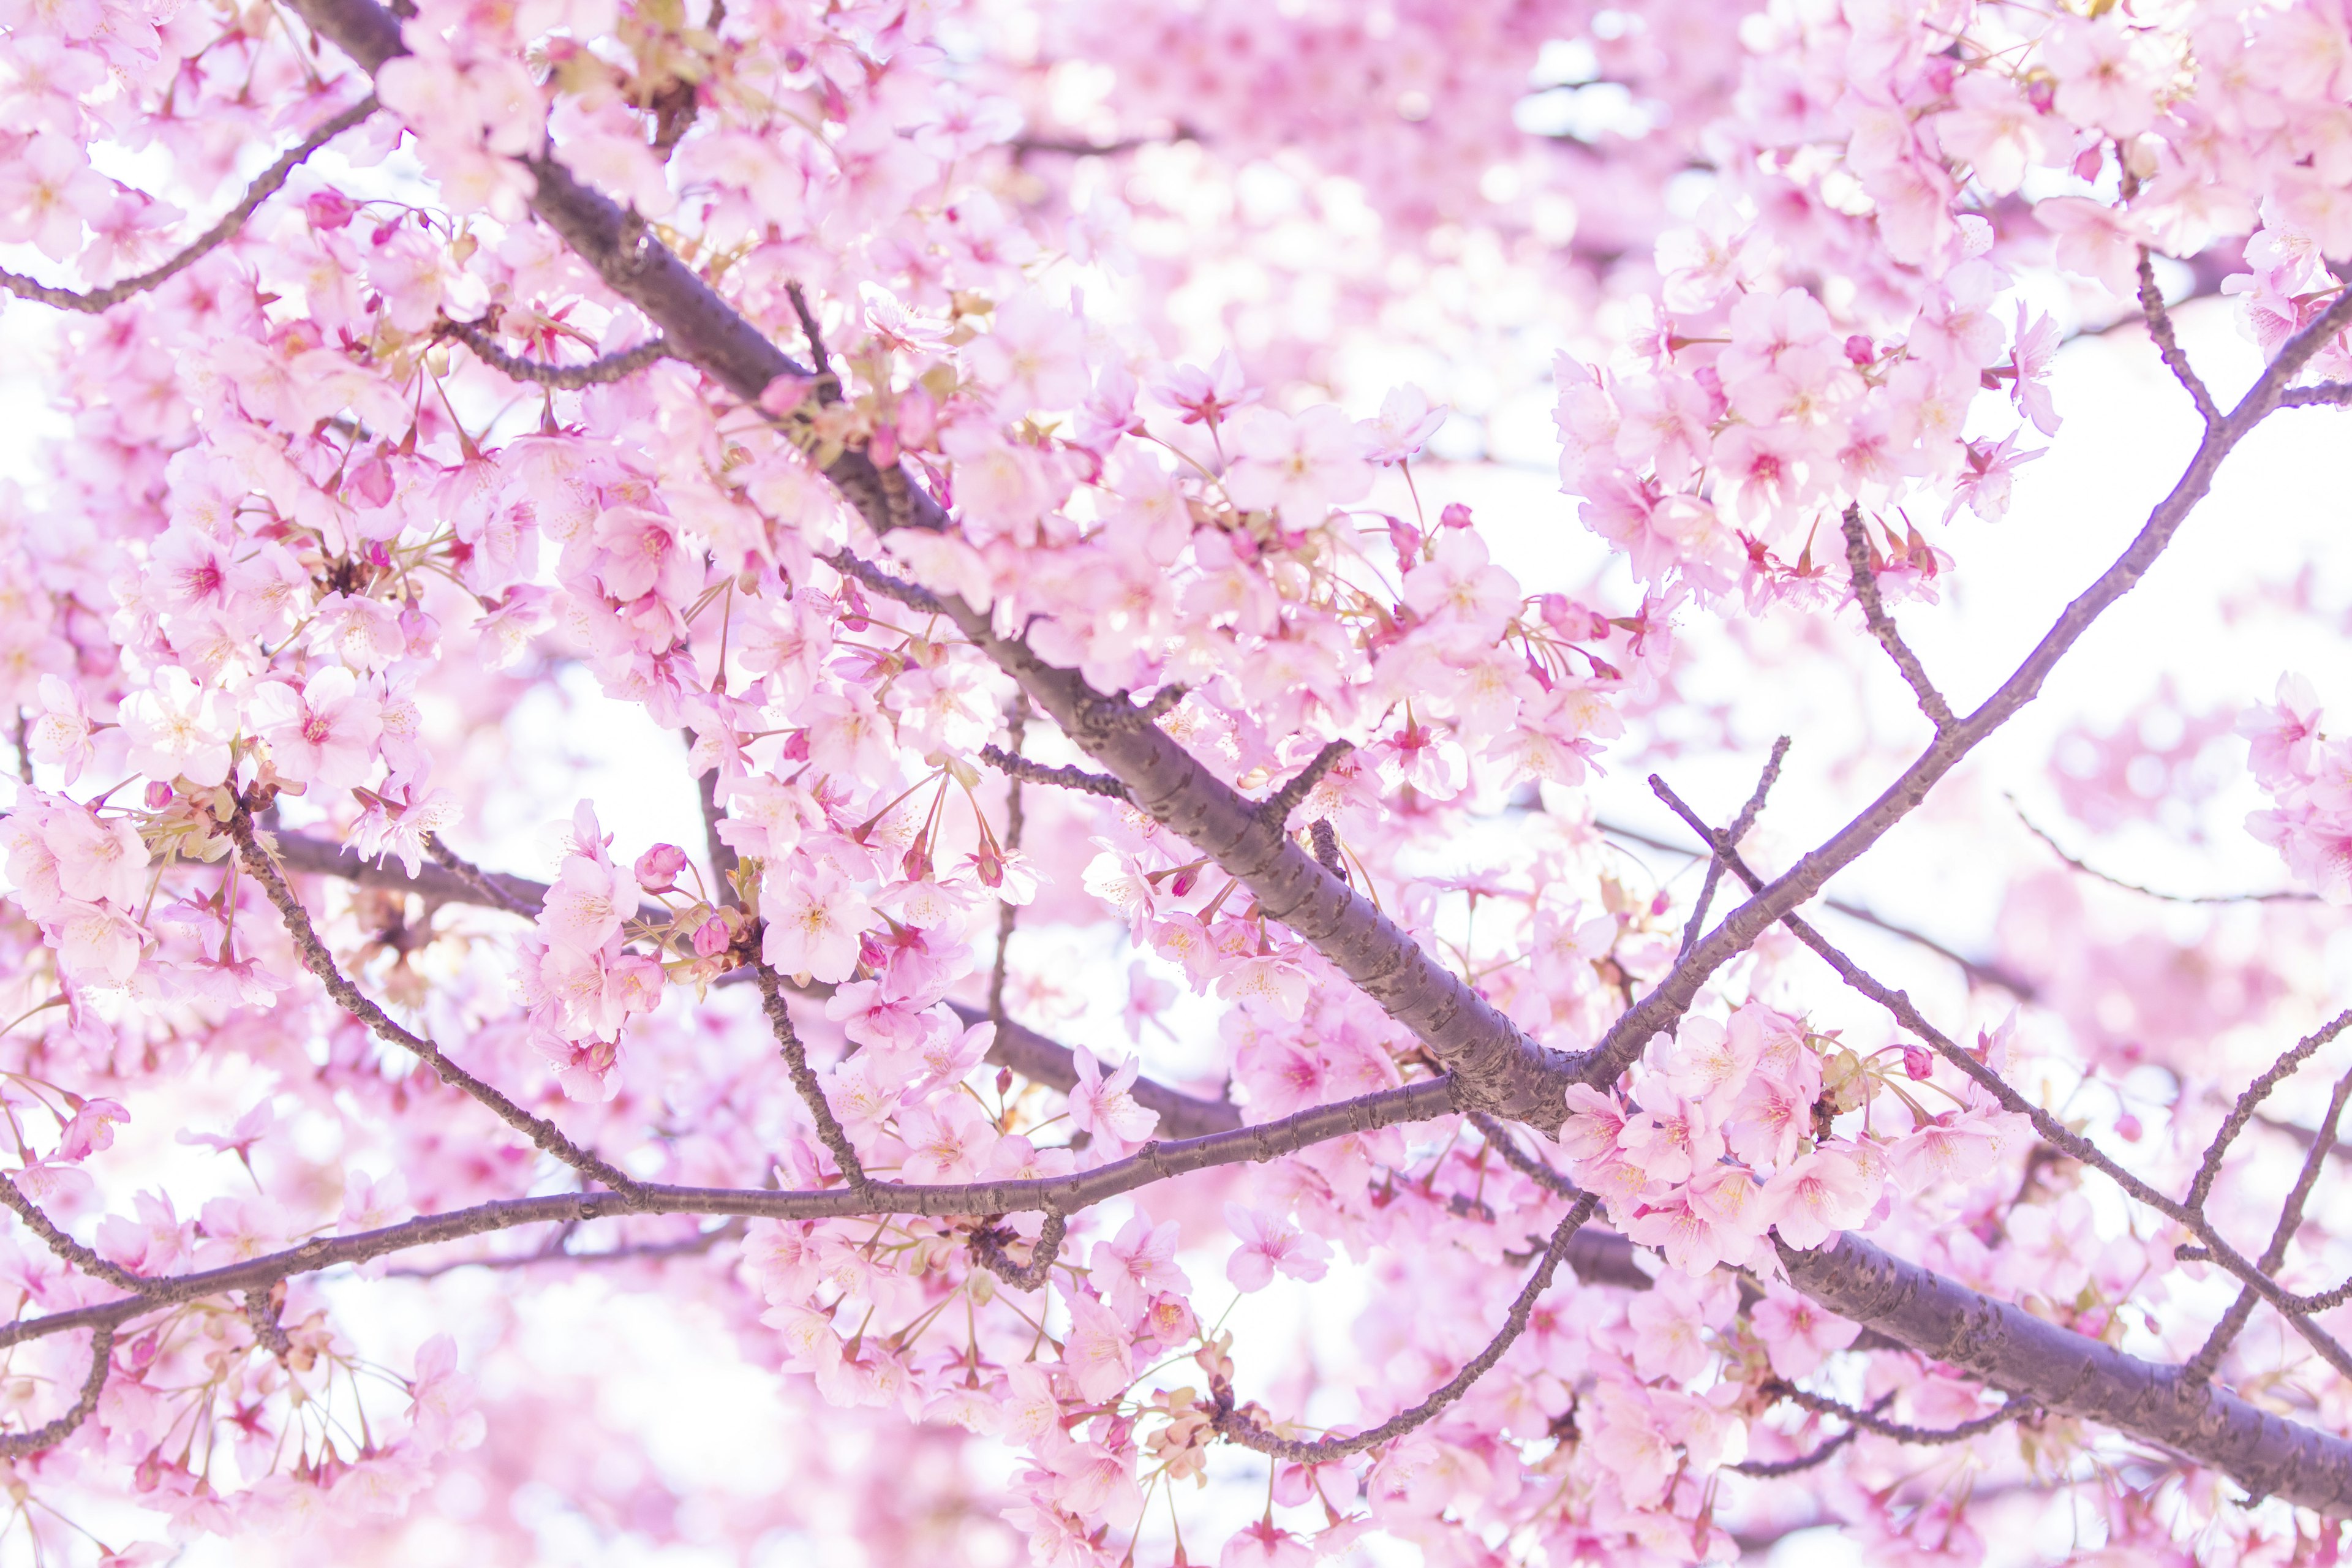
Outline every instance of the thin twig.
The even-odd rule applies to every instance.
[[[1352,883],[1339,843],[1336,830],[1328,817],[1318,817],[1309,825],[1310,839],[1316,859],[1336,879],[1344,883]]]
[[[2188,393],[2208,429],[2220,424],[2223,416],[2207,386],[2197,374],[2177,339],[2175,329],[2157,280],[2150,250],[2143,246],[2138,248],[2137,270],[2139,304],[2148,334],[2158,349],[2162,361]]]
[[[2338,1124],[2347,1098],[2352,1098],[2352,1072],[2347,1072],[2336,1083],[2327,1110],[2295,1184],[2284,1205],[2270,1244],[2256,1264],[2264,1274],[2273,1274],[2283,1265],[2289,1244],[2301,1225],[2307,1200],[2336,1143]],[[2216,1324],[2203,1345],[2184,1365],[2185,1374],[2200,1383],[2211,1377],[2227,1350],[2250,1318],[2258,1296],[2251,1287],[2243,1287],[2235,1301]]]
[[[1930,1446],[1966,1441],[2031,1414],[2034,1408],[2030,1403],[2013,1399],[2000,1409],[1948,1428],[1927,1428],[1885,1420],[1875,1414],[1875,1407],[1865,1411],[1789,1384],[1779,1389],[1781,1396],[1812,1413],[1834,1416],[1861,1430],[1906,1444]]]
[[[2347,1010],[2297,1043],[2241,1092],[2201,1159],[2186,1200],[2189,1207],[2201,1211],[2219,1176],[2224,1153],[2267,1097],[2310,1058],[2352,1025],[2352,1010]],[[2315,1148],[2321,1139],[2315,1136],[2311,1146]]]
[[[2055,838],[2030,817],[2012,795],[2008,799],[2021,824],[2064,863],[2076,871],[2120,889],[2169,902],[2196,905],[2319,901],[2317,893],[2298,889],[2284,889],[2265,892],[2212,895],[2185,895],[2165,891],[2120,879],[2092,867],[2066,850]]]
[[[11,1208],[50,1250],[85,1273],[137,1295],[151,1292],[152,1282],[105,1258],[61,1230],[6,1174],[0,1174],[0,1202]]]
[[[75,1405],[63,1415],[31,1431],[0,1436],[0,1460],[14,1461],[52,1447],[72,1435],[94,1414],[110,1373],[110,1357],[115,1333],[112,1324],[100,1324],[93,1334],[90,1368]]]
[[[1756,787],[1725,835],[1728,842],[1737,845],[1751,828],[1778,777],[1792,739],[1785,734],[1777,739]],[[1676,962],[1685,959],[1696,942],[1723,870],[1721,858],[1711,854],[1699,893],[1689,916]]]
[[[1043,1289],[1058,1257],[1066,1231],[1066,1217],[1057,1211],[1046,1210],[1037,1239],[1032,1244],[1027,1266],[1014,1265],[1004,1249],[1008,1236],[992,1224],[974,1232],[971,1240],[971,1250],[974,1258],[991,1273],[1016,1289],[1026,1292]]]
[[[1748,1460],[1727,1467],[1737,1473],[1758,1479],[1774,1479],[1810,1470],[1824,1463],[1854,1441],[1864,1429],[1857,1424],[1848,1423],[1843,1431],[1822,1442],[1808,1454],[1786,1459],[1771,1461]],[[1890,1392],[1882,1395],[1867,1408],[1874,1415],[1894,1400],[1895,1394]]]
[[[432,1040],[403,1027],[340,971],[300,902],[257,837],[248,805],[240,798],[226,826],[238,849],[243,865],[280,913],[302,963],[339,1005],[366,1024],[380,1039],[413,1053],[444,1080],[478,1100],[538,1147],[563,1163],[625,1196],[638,1194],[641,1184],[597,1154],[578,1145],[551,1122],[524,1110],[500,1091],[452,1061]]]
[[[1009,944],[1017,924],[1018,908],[1011,900],[999,900],[996,941],[988,985],[988,1018],[1001,1032],[1004,1023],[1003,995],[1009,971]],[[1025,809],[1022,779],[1017,772],[1008,772],[1006,830],[1002,844],[1007,852],[1020,849],[1025,826]],[[1003,753],[1014,762],[1026,761],[1020,756],[1032,708],[1025,693],[1016,691],[1006,720],[1010,749]]]
[[[272,163],[247,189],[244,196],[203,236],[154,268],[89,292],[54,287],[1,269],[0,286],[19,297],[80,313],[99,315],[132,296],[158,288],[236,236],[257,208],[283,187],[292,172],[326,143],[372,116],[380,105],[373,93],[327,121]]]
[[[795,1089],[810,1111],[820,1141],[831,1153],[852,1192],[869,1195],[875,1187],[826,1097],[823,1086],[808,1062],[805,1048],[793,1028],[776,971],[764,961],[755,961],[751,966],[766,1013]]]
[[[1300,773],[1266,798],[1259,808],[1268,820],[1286,831],[1287,818],[1331,770],[1354,751],[1353,743],[1343,740],[1333,740],[1323,745]]]
[[[1885,986],[1793,912],[1785,912],[1779,921],[1829,965],[1848,986],[1874,1001],[1986,1091],[2006,1110],[2026,1117],[2044,1141],[2069,1156],[2102,1172],[2127,1194],[2189,1229],[2203,1245],[2211,1260],[2256,1290],[2338,1372],[2352,1378],[2352,1353],[2298,1310],[2297,1299],[2231,1246],[2200,1210],[2168,1197],[2059,1121],[2047,1109],[2026,1099],[1988,1064],[1958,1046],[1927,1019],[1905,994]],[[1763,887],[1762,879],[1654,774],[1651,784],[1684,821],[1724,855],[1727,867],[1752,889]]]
[[[1013,779],[1123,801],[1129,799],[1126,785],[1111,775],[1091,773],[1075,766],[1049,766],[1003,749],[992,742],[983,745],[979,753],[981,759]]]
[[[2035,983],[1995,963],[1973,958],[1915,929],[1889,921],[1865,907],[1833,898],[1821,900],[1826,908],[1927,950],[1956,964],[1971,982],[1996,985],[2024,1001],[2035,1000],[2040,992]],[[1607,836],[1661,851],[1698,858],[1708,854],[1603,820],[1596,820],[1592,826]]]
[[[2352,382],[2324,382],[2306,386],[2290,389],[2282,396],[2280,407],[2326,406],[2344,407],[2352,405]]]
[[[1456,1375],[1415,1405],[1363,1432],[1345,1436],[1304,1440],[1286,1438],[1245,1416],[1234,1407],[1231,1385],[1221,1383],[1213,1387],[1213,1427],[1224,1437],[1252,1450],[1290,1462],[1314,1464],[1342,1458],[1380,1446],[1423,1426],[1454,1403],[1497,1363],[1528,1326],[1537,1300],[1549,1289],[1574,1236],[1599,1205],[1598,1194],[1581,1194],[1555,1229],[1537,1268],[1512,1305],[1501,1331]]]
[[[553,389],[572,390],[624,380],[674,354],[665,340],[659,338],[578,365],[560,366],[535,361],[503,351],[480,325],[445,319],[438,329],[442,335],[461,341],[485,363],[513,379]]]
[[[1842,518],[1852,585],[1867,626],[1911,688],[1922,710],[1931,720],[1938,737],[1952,730],[1958,721],[1947,700],[1933,684],[1917,657],[1903,638],[1885,606],[1873,562],[1873,551],[1858,503],[1849,503]]]
[[[528,900],[500,884],[488,874],[450,850],[437,834],[429,832],[425,836],[424,847],[434,861],[458,877],[489,906],[528,917],[537,917],[541,905]]]
[[[816,391],[820,404],[838,402],[842,395],[839,377],[832,368],[820,325],[800,283],[793,279],[786,283],[786,291],[811,352],[812,363],[816,374]]]

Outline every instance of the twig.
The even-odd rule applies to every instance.
[[[441,335],[461,341],[485,363],[514,379],[553,389],[574,390],[625,379],[667,358],[675,357],[667,343],[660,338],[578,365],[561,366],[530,360],[501,350],[479,324],[445,319],[438,330]]]
[[[2324,406],[2352,407],[2352,382],[2324,382],[2311,385],[2291,389],[2283,395],[2280,405],[2284,407]]]
[[[2301,1226],[2305,1205],[2336,1143],[2338,1123],[2348,1098],[2352,1098],[2352,1071],[2338,1079],[2317,1134],[2306,1154],[2305,1165],[2282,1208],[2272,1240],[2255,1266],[2266,1275],[2273,1273],[2283,1265],[2290,1242]],[[2211,1378],[2221,1358],[2251,1316],[2258,1296],[2251,1286],[2242,1288],[2238,1298],[2213,1328],[2206,1342],[2184,1366],[2185,1375],[2200,1382]]]
[[[599,1156],[574,1142],[551,1121],[527,1111],[499,1090],[452,1061],[434,1042],[400,1026],[340,971],[301,904],[257,837],[248,805],[240,798],[226,827],[236,844],[242,863],[279,912],[303,964],[346,1011],[362,1019],[379,1038],[410,1051],[443,1079],[484,1105],[536,1146],[570,1167],[628,1197],[637,1194],[641,1184]]]
[[[1018,907],[1009,900],[999,900],[996,943],[988,984],[988,1017],[1001,1032],[1004,1023],[1003,995],[1009,971],[1009,944],[1017,924]],[[1003,846],[1008,852],[1019,850],[1025,827],[1024,795],[1018,772],[1008,772],[1006,829]],[[1031,709],[1025,693],[1016,692],[1007,717],[1007,732],[1012,744],[1004,755],[1015,763],[1026,761],[1020,756]]]
[[[1899,670],[1940,738],[1958,722],[1948,702],[1933,684],[1915,652],[1906,644],[1884,605],[1873,561],[1873,551],[1858,503],[1850,503],[1841,517],[1852,585],[1867,626]]]
[[[1526,1329],[1538,1299],[1549,1289],[1575,1234],[1599,1205],[1599,1194],[1582,1194],[1557,1226],[1535,1270],[1510,1308],[1502,1330],[1456,1375],[1413,1406],[1365,1431],[1342,1437],[1327,1437],[1311,1441],[1285,1438],[1236,1411],[1230,1385],[1221,1382],[1213,1387],[1213,1427],[1223,1436],[1252,1450],[1290,1462],[1315,1464],[1342,1458],[1382,1445],[1423,1426],[1455,1402],[1498,1362]]]
[[[1843,1419],[1854,1428],[1911,1445],[1934,1446],[1968,1440],[2029,1415],[2035,1408],[2028,1402],[2013,1399],[1999,1410],[1948,1428],[1919,1427],[1885,1420],[1876,1415],[1876,1405],[1865,1411],[1791,1385],[1783,1385],[1780,1390],[1781,1396],[1811,1412]]]
[[[1785,734],[1777,739],[1755,788],[1725,836],[1735,846],[1743,839],[1753,825],[1777,779],[1792,739]],[[1677,955],[1677,963],[1687,957],[1697,940],[1724,868],[1720,857],[1711,854],[1699,893],[1685,924],[1684,939]]]
[[[1831,897],[1821,900],[1826,908],[1920,947],[1956,964],[1970,981],[2000,986],[2023,1001],[2035,1000],[2039,990],[2034,983],[1998,963],[1974,959],[1918,931],[1885,919],[1865,907]],[[1593,826],[1603,834],[1647,847],[1697,858],[1707,854],[1603,820],[1596,820]]]
[[[1352,883],[1339,845],[1335,828],[1328,817],[1318,817],[1310,826],[1310,837],[1315,858],[1332,876],[1344,883]]]
[[[982,746],[979,754],[982,760],[1014,780],[1057,787],[1122,801],[1129,799],[1127,786],[1113,776],[1088,772],[1075,766],[1049,766],[1005,750],[992,742]]]
[[[1758,1479],[1772,1479],[1802,1472],[1819,1467],[1854,1441],[1864,1430],[1860,1425],[1848,1422],[1843,1431],[1822,1442],[1808,1454],[1777,1461],[1748,1460],[1727,1467],[1737,1473]],[[1867,1408],[1874,1415],[1894,1400],[1895,1394],[1890,1392],[1882,1395]]]
[[[2209,429],[2221,423],[2222,416],[2209,389],[2193,368],[2177,339],[2175,329],[2157,280],[2149,249],[2144,246],[2138,248],[2137,270],[2139,304],[2148,334],[2158,350],[2161,360],[2188,392],[2203,422]]]
[[[832,1155],[851,1190],[862,1195],[870,1194],[875,1186],[828,1100],[793,1027],[775,970],[762,960],[751,965],[766,1014],[795,1089],[811,1112],[819,1139]]]
[[[1027,1266],[1015,1266],[1003,1248],[1008,1237],[992,1224],[974,1232],[970,1242],[972,1256],[991,1273],[1020,1291],[1034,1291],[1045,1287],[1066,1234],[1066,1218],[1059,1211],[1046,1210],[1037,1239],[1032,1244]]]
[[[15,1461],[52,1447],[72,1435],[94,1413],[110,1373],[110,1358],[115,1331],[111,1324],[100,1324],[93,1334],[90,1369],[74,1405],[64,1414],[39,1427],[27,1432],[0,1436],[0,1460]]]
[[[1138,721],[1149,723],[1153,722],[1179,706],[1190,689],[1181,683],[1171,683],[1159,689],[1151,698],[1137,707],[1135,711]]]
[[[1797,915],[1786,913],[1780,921],[1828,964],[1848,986],[1874,1001],[1986,1091],[2006,1110],[2026,1117],[2043,1140],[2061,1152],[2100,1171],[2130,1196],[2184,1226],[2203,1243],[2212,1260],[2258,1292],[2338,1372],[2352,1378],[2352,1353],[2298,1311],[2294,1297],[2227,1243],[2200,1210],[2168,1197],[2059,1121],[2048,1110],[2026,1099],[1987,1064],[1958,1046],[1922,1016],[1905,993],[1884,986]],[[1761,879],[1654,774],[1652,784],[1675,813],[1722,853],[1729,868],[1752,889],[1763,886]]]
[[[259,175],[235,205],[201,237],[153,269],[87,292],[45,285],[10,271],[0,270],[0,286],[17,296],[64,310],[99,315],[128,299],[161,286],[234,237],[258,206],[283,187],[292,172],[329,142],[369,118],[380,106],[373,93],[330,119],[282,155]]]
[[[272,1288],[248,1289],[243,1295],[243,1310],[258,1343],[282,1363],[291,1353],[291,1343],[270,1300]]]
[[[2220,1173],[2223,1155],[2268,1095],[2319,1050],[2352,1026],[2352,1010],[2347,1010],[2297,1043],[2256,1079],[2239,1095],[2201,1159],[2186,1200],[2189,1207],[2201,1211]],[[2313,1140],[2312,1147],[2316,1147],[2322,1137],[2333,1137],[2324,1133]]]
[[[153,1289],[150,1280],[106,1259],[58,1227],[39,1206],[25,1195],[9,1176],[0,1173],[0,1202],[12,1209],[51,1251],[84,1272],[133,1294],[146,1294]]]
[[[2192,905],[2318,901],[2318,894],[2296,889],[2264,892],[2214,895],[2186,895],[2164,891],[2120,879],[2092,867],[2064,849],[2051,834],[2033,822],[2012,795],[2007,799],[2021,825],[2063,861],[2076,871],[2120,889],[2167,901]]]
[[[428,832],[425,837],[425,848],[434,861],[458,877],[479,896],[481,901],[499,909],[528,917],[537,917],[541,904],[530,902],[500,884],[478,868],[450,850],[437,834]]]
[[[816,391],[820,404],[838,402],[842,395],[839,378],[832,368],[820,326],[799,281],[793,280],[786,283],[786,291],[811,352],[812,363],[816,374]]]
[[[1276,826],[1286,831],[1287,818],[1331,770],[1355,750],[1352,743],[1344,740],[1333,740],[1323,745],[1300,773],[1266,798],[1259,809]]]

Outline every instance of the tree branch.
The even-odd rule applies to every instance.
[[[661,338],[577,365],[562,366],[533,361],[504,351],[478,323],[461,322],[444,318],[438,334],[463,342],[483,363],[514,379],[553,389],[573,390],[624,380],[674,354]]]
[[[1534,1271],[1510,1308],[1502,1328],[1483,1350],[1447,1382],[1413,1406],[1369,1429],[1349,1436],[1307,1440],[1285,1438],[1235,1410],[1231,1385],[1220,1380],[1213,1384],[1213,1428],[1232,1442],[1276,1458],[1302,1464],[1327,1463],[1376,1447],[1423,1426],[1457,1401],[1497,1363],[1526,1330],[1537,1300],[1549,1287],[1576,1234],[1598,1206],[1598,1194],[1581,1194],[1558,1226]]]
[[[14,1461],[43,1451],[65,1440],[82,1426],[95,1411],[111,1370],[110,1356],[115,1332],[113,1326],[101,1323],[94,1331],[89,1371],[75,1404],[63,1415],[31,1431],[0,1436],[0,1460]]]
[[[55,1255],[84,1272],[126,1291],[144,1295],[151,1288],[151,1281],[106,1259],[63,1231],[5,1174],[0,1174],[0,1201],[16,1213]]]
[[[1729,916],[1652,991],[1612,1026],[1583,1071],[1587,1082],[1612,1082],[1654,1036],[1679,1017],[1714,972],[1748,947],[1764,930],[1817,893],[1835,873],[1851,864],[1916,808],[1937,782],[2034,697],[2055,667],[2103,613],[2145,576],[2210,488],[2226,458],[2279,405],[2287,385],[2318,350],[2352,321],[2352,289],[2347,289],[2318,318],[2289,340],[2234,409],[2206,432],[2186,469],[2124,552],[2063,611],[2048,633],[1982,705],[1948,729],[1868,807]]]
[[[992,742],[982,747],[979,756],[1011,779],[1066,789],[1125,802],[1129,798],[1127,787],[1116,778],[1071,766],[1050,766],[1004,750]]]
[[[2168,892],[2120,879],[2090,866],[2063,848],[2052,835],[2034,822],[2012,796],[2009,803],[2021,824],[2059,858],[2074,870],[2117,889],[2166,901],[2186,904],[2213,904],[2319,901],[2317,893],[2298,889],[2285,889],[2263,892],[2214,895],[2186,895]]]
[[[2138,283],[2137,296],[2149,336],[2157,347],[2162,361],[2187,391],[2205,425],[2210,428],[2223,417],[2211,394],[2194,369],[2179,342],[2155,276],[2150,249],[2139,247],[2137,268]]]
[[[1940,737],[1958,722],[1950,707],[1927,674],[1916,653],[1906,644],[1885,606],[1876,578],[1871,545],[1858,503],[1849,503],[1842,516],[1852,586],[1868,628],[1883,647],[1914,692],[1918,704]]]
[[[1778,737],[1754,790],[1724,837],[1734,846],[1743,839],[1753,825],[1776,781],[1791,742],[1790,736]],[[1702,886],[1688,920],[1676,961],[1686,958],[1700,936],[1707,910],[1724,868],[1720,856],[1710,854]]]
[[[429,1039],[403,1027],[340,972],[301,904],[257,837],[248,805],[240,798],[226,828],[236,845],[241,862],[281,915],[303,964],[346,1011],[360,1018],[380,1039],[410,1051],[444,1079],[475,1099],[543,1152],[625,1196],[637,1193],[641,1184],[594,1153],[581,1148],[551,1121],[525,1110],[497,1089],[454,1063]]]
[[[329,142],[371,117],[380,106],[372,93],[330,119],[282,155],[251,184],[242,198],[200,237],[154,268],[97,289],[84,292],[46,285],[12,272],[0,269],[0,286],[19,297],[84,314],[100,314],[128,299],[163,285],[236,236],[257,207],[284,186],[293,171]]]

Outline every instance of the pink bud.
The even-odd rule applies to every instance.
[[[147,809],[152,811],[161,811],[169,805],[173,797],[173,791],[168,783],[158,781],[148,784],[144,793],[144,803]]]
[[[932,862],[927,847],[922,842],[908,847],[902,858],[901,868],[903,877],[909,881],[927,881],[932,874]]]
[[[976,875],[984,887],[994,889],[1002,886],[1004,863],[995,847],[984,845],[973,857]]]
[[[1440,522],[1443,526],[1460,529],[1472,527],[1472,511],[1465,503],[1454,502],[1444,507],[1441,513]]]
[[[804,762],[809,759],[810,753],[807,730],[802,729],[791,732],[787,737],[781,752],[782,760],[793,762]]]
[[[1171,897],[1181,899],[1192,893],[1198,883],[1198,872],[1194,868],[1178,872],[1169,882],[1169,890]]]
[[[1932,1076],[1934,1066],[1933,1056],[1926,1047],[1916,1043],[1905,1042],[1901,1047],[1906,1073],[1913,1079],[1924,1081]]]
[[[714,958],[726,951],[733,938],[724,917],[714,914],[695,931],[692,941],[693,950],[698,958]]]
[[[348,225],[358,210],[357,204],[333,189],[322,189],[309,195],[304,203],[306,216],[313,227],[329,230],[340,230]]]
[[[2076,177],[2086,182],[2096,182],[2104,162],[2105,143],[2095,142],[2076,156],[2072,169]]]
[[[1846,338],[1843,346],[1843,352],[1851,363],[1858,367],[1866,367],[1874,363],[1878,357],[1877,346],[1867,335],[1854,334]]]
[[[634,874],[640,886],[649,892],[661,892],[672,887],[677,875],[687,864],[687,855],[677,846],[658,842],[638,857],[634,866]]]
[[[430,658],[436,656],[438,647],[439,626],[438,620],[412,602],[400,615],[399,621],[408,657],[419,658]]]
[[[2116,1118],[2116,1128],[2118,1135],[2127,1142],[2137,1142],[2144,1136],[2144,1126],[2136,1116],[2128,1112],[2124,1112]]]

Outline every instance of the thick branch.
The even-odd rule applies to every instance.
[[[200,237],[154,268],[98,289],[83,292],[45,285],[15,273],[0,270],[0,286],[19,297],[85,314],[100,314],[128,299],[163,284],[236,237],[258,206],[283,187],[294,170],[330,141],[372,116],[380,105],[372,94],[335,115],[280,157],[252,184],[238,203]]]
[[[1444,968],[1366,898],[1325,868],[1272,817],[1214,774],[1128,701],[1096,691],[1077,672],[1045,664],[1023,640],[998,635],[991,617],[959,598],[935,595],[844,552],[831,558],[839,568],[878,594],[949,618],[1024,689],[1076,743],[1123,782],[1137,806],[1214,860],[1255,897],[1261,910],[1310,943],[1397,1021],[1416,1035],[1454,1077],[1465,1103],[1551,1131],[1562,1121],[1575,1058],[1537,1044],[1461,978]]]
[[[536,180],[530,205],[617,295],[631,301],[662,330],[670,353],[700,367],[737,397],[752,404],[781,375],[810,380],[814,373],[780,351],[764,332],[729,305],[694,271],[649,233],[642,218],[583,184],[555,158],[539,156],[520,160]],[[837,488],[875,526],[940,526],[946,519],[938,503],[898,468],[878,468],[863,449],[845,451],[824,470]],[[388,60],[408,53],[397,17],[374,0],[292,0],[293,7],[311,27],[373,75]]]
[[[2339,1517],[2352,1510],[2352,1442],[2273,1415],[2178,1368],[2146,1362],[1887,1255],[1851,1233],[1815,1252],[1780,1248],[1790,1282],[1810,1298],[1929,1357],[1959,1367],[2018,1399],[2059,1414],[2085,1417],[2182,1454],[2229,1475],[2258,1497],[2272,1495]]]

